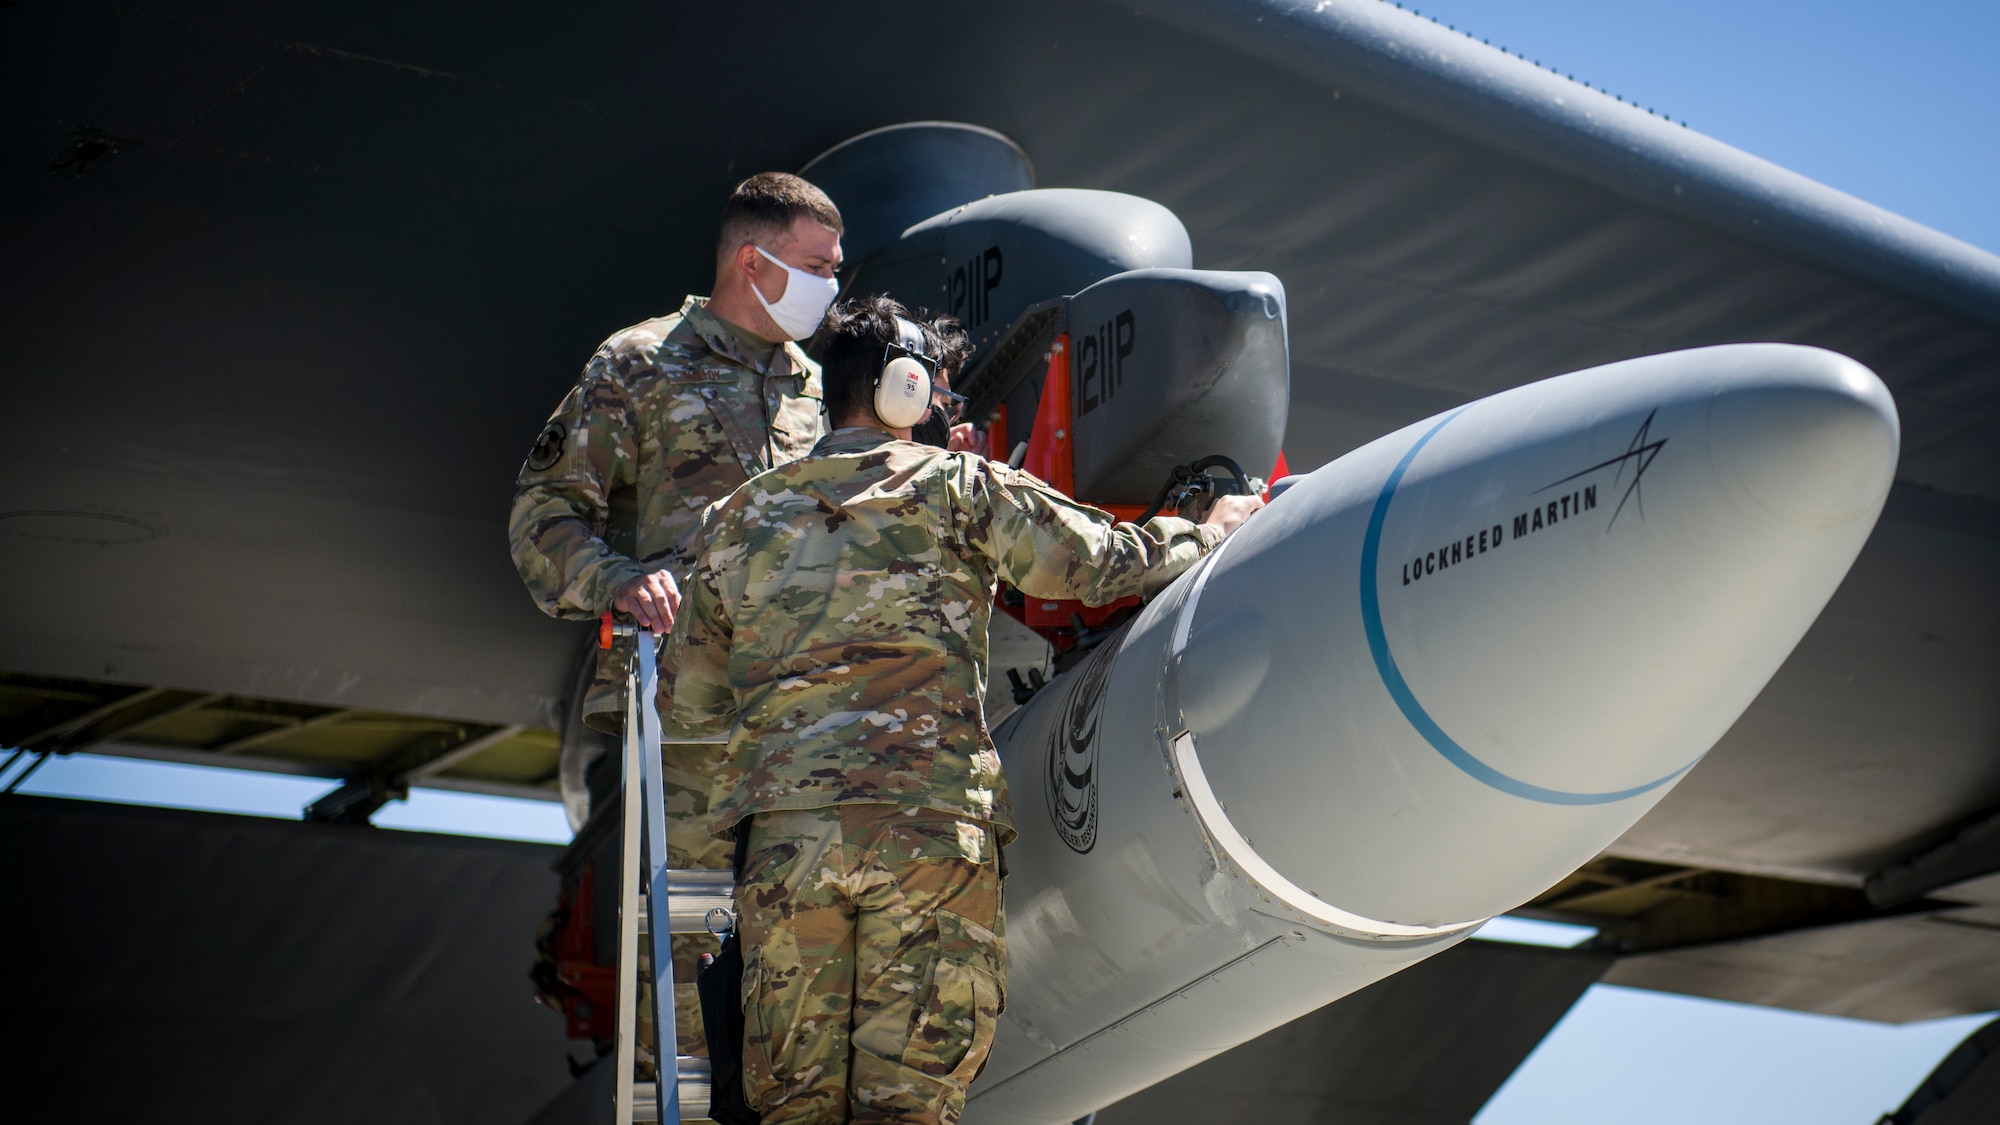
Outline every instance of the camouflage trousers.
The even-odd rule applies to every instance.
[[[985,1065],[1004,1000],[1004,925],[995,836],[990,826],[936,811],[896,805],[853,804],[757,815],[751,822],[748,859],[736,899],[745,959],[745,1095],[767,1125],[846,1122],[951,1123],[959,1117],[969,1085]]]

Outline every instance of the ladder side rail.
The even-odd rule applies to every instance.
[[[637,661],[628,663],[626,682],[626,722],[622,744],[621,801],[623,814],[619,873],[619,928],[617,970],[614,1112],[614,1125],[633,1125],[635,1097],[637,969],[640,912],[642,787],[639,781],[641,730],[639,719]]]
[[[648,922],[652,944],[653,996],[656,1065],[663,1076],[669,1065],[678,1065],[678,1031],[671,940],[669,875],[663,780],[663,730],[657,705],[658,679],[656,639],[651,632],[636,633],[636,707],[639,717],[639,753],[643,803]],[[681,1121],[678,1080],[655,1082],[659,1122]]]

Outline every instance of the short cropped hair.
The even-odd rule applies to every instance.
[[[950,376],[970,353],[970,344],[954,317],[929,318],[924,312],[914,312],[890,297],[878,295],[851,299],[832,306],[814,341],[822,367],[822,383],[827,415],[834,426],[842,424],[854,415],[873,416],[873,391],[887,348],[901,340],[895,320],[898,316],[915,324],[925,336],[925,349]]]
[[[838,209],[821,189],[796,175],[780,172],[763,172],[750,177],[735,186],[723,211],[717,247],[718,270],[725,267],[728,259],[745,243],[754,243],[775,254],[788,239],[795,220],[804,215],[839,234],[845,230]]]

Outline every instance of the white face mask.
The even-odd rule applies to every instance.
[[[788,279],[784,292],[775,304],[767,301],[753,282],[752,291],[766,312],[788,340],[802,340],[814,334],[839,291],[838,279],[824,277],[791,266],[753,244],[759,254],[786,271]]]

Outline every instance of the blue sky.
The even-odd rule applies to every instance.
[[[2000,0],[1908,0],[1896,5],[1835,0],[1680,0],[1674,4],[1565,0],[1422,0],[1405,6],[1681,121],[1701,132],[1993,252],[2000,252],[2000,43]],[[1895,1027],[1600,986],[1589,991],[1477,1118],[1477,1125],[1683,1125],[1870,1124],[1900,1103],[1937,1061],[1984,1020],[1974,1017]],[[80,757],[50,762],[22,791],[288,816],[331,787],[332,782]],[[568,837],[559,806],[421,790],[376,817],[383,826],[557,841]]]
[[[1625,0],[1404,0],[1407,8],[1689,125],[1698,131],[1987,250],[2000,249],[2000,64],[2000,4],[1990,0],[1908,0],[1894,4],[1838,0],[1680,0],[1670,3]]]

